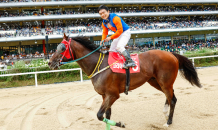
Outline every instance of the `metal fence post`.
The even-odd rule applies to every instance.
[[[194,58],[192,58],[192,61],[194,67]]]
[[[81,82],[83,82],[83,80],[82,69],[80,67],[80,72]]]
[[[37,87],[38,86],[37,81],[37,73],[35,73],[35,87]]]

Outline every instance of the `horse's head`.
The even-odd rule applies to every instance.
[[[57,50],[56,51],[53,55],[49,60],[48,65],[50,69],[55,70],[59,68],[60,64],[60,62],[64,62],[68,61],[68,60],[65,55],[67,50],[68,51],[69,51],[70,45],[71,40],[69,40],[69,39],[64,33],[63,40],[57,47]]]

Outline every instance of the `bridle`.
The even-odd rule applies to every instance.
[[[71,38],[69,41],[64,40],[60,43],[64,44],[66,49],[62,52],[61,53],[59,53],[63,55],[61,59],[60,58],[60,63],[61,65],[64,64],[75,62],[80,60],[92,54],[101,48],[103,45],[100,46],[93,51],[86,55],[80,58],[76,59],[74,59],[74,57],[72,50],[70,46],[71,42]],[[104,53],[101,59],[101,54],[103,53],[100,53],[99,59],[97,64],[94,70],[91,75],[88,76],[88,78],[91,78],[100,73],[104,71],[114,64],[118,62],[118,60],[112,64],[107,66],[104,68],[100,70],[99,71],[99,67],[100,67],[102,62],[104,58],[104,54],[105,55]],[[72,59],[73,57],[73,60],[71,61],[66,62],[62,62],[63,58],[66,57],[67,59],[66,54],[68,50],[71,56],[70,59]],[[95,71],[98,67],[98,71],[96,73]]]
[[[64,39],[61,43],[64,44],[66,49],[64,49],[66,50],[59,54],[62,54],[62,58],[60,60],[60,64],[65,56],[68,60],[71,59],[75,60],[74,59],[74,56],[72,50],[70,46],[71,44],[71,40],[72,40],[70,37],[69,41],[68,41]],[[69,52],[70,58],[67,57],[69,56],[66,56],[67,52]]]
[[[90,55],[100,49],[103,45],[99,46],[98,48],[86,55],[80,58],[76,59],[74,59],[73,51],[72,50],[70,46],[71,44],[71,39],[72,41],[71,37],[69,41],[68,41],[64,39],[61,43],[64,44],[66,49],[62,52],[61,53],[59,53],[63,55],[61,59],[60,60],[60,64],[65,64],[75,62],[80,60]],[[72,61],[64,62],[62,62],[62,61],[65,56],[68,60],[73,59]],[[69,56],[65,54],[67,54],[67,51],[69,51],[70,56],[71,57],[67,58]]]

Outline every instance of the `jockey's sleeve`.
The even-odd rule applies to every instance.
[[[117,29],[117,30],[111,37],[110,35],[111,39],[115,39],[119,37],[123,32],[123,27],[122,26],[121,19],[117,16],[116,15],[113,19],[113,23],[114,23]]]
[[[106,40],[106,38],[108,34],[108,28],[105,27],[102,21],[103,34],[102,35],[102,42],[105,38]]]

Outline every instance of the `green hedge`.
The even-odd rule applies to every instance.
[[[212,66],[217,66],[218,64],[218,57],[213,57],[215,58],[208,58],[196,59],[194,60],[195,66],[195,67],[199,67]]]

